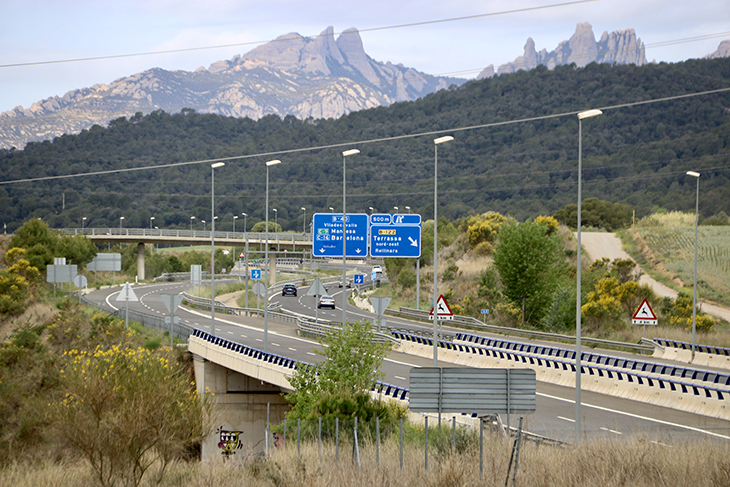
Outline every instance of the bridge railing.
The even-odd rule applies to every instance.
[[[116,228],[110,227],[108,228],[68,228],[60,229],[61,234],[72,235],[81,234],[91,236],[129,236],[193,238],[211,240],[211,231],[178,229]],[[300,243],[307,243],[311,245],[312,237],[311,233],[269,232],[268,239],[270,244],[295,242]],[[265,241],[267,237],[266,232],[237,232],[215,231],[215,239],[225,239]]]

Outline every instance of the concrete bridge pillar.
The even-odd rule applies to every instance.
[[[212,433],[204,440],[202,447],[202,461],[224,460],[243,461],[247,456],[258,454],[265,451],[265,439],[267,404],[269,404],[270,423],[281,423],[290,407],[281,394],[283,389],[276,386],[234,371],[208,361],[197,355],[193,355],[197,391],[202,394],[213,393],[214,412]],[[274,449],[274,438],[269,437],[269,451]]]
[[[139,242],[137,250],[137,275],[138,281],[145,281],[145,245],[143,242]]]
[[[276,283],[276,253],[269,253],[269,287]]]

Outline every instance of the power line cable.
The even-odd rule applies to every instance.
[[[170,54],[246,46],[259,45],[271,42],[284,42],[292,39],[284,37],[268,41],[253,41],[213,46],[209,46],[145,52],[103,56],[29,62],[25,63],[15,63],[0,65],[0,68],[19,67],[81,62],[158,55]],[[358,30],[358,32],[371,32],[420,26],[498,16],[576,5],[595,2],[599,0],[578,0],[576,1],[502,11],[443,19],[369,28]],[[329,34],[321,34],[305,37],[309,39],[315,39],[330,36]],[[341,35],[344,32],[337,32],[330,35]]]
[[[578,110],[547,115],[461,127],[379,138],[329,144],[311,147],[306,147],[219,158],[171,163],[166,164],[80,173],[5,181],[0,181],[0,186],[19,183],[67,179],[81,177],[160,169],[192,165],[267,157],[298,153],[357,146],[384,142],[455,133],[473,130],[546,120],[576,115],[583,110]],[[598,108],[605,111],[670,101],[712,94],[730,92],[730,87],[700,92],[608,106]]]

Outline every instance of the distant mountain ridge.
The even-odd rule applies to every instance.
[[[554,51],[548,52],[545,48],[538,52],[535,48],[535,43],[531,37],[527,39],[524,49],[524,54],[518,57],[512,62],[501,65],[495,74],[493,65],[488,66],[476,78],[480,79],[490,77],[496,74],[512,73],[521,70],[533,69],[539,65],[544,65],[551,69],[558,65],[565,65],[574,63],[579,67],[584,67],[592,62],[616,64],[633,64],[640,66],[647,64],[644,44],[636,35],[634,29],[619,30],[609,33],[605,30],[599,41],[595,40],[591,24],[585,22],[577,24],[575,32],[568,41],[561,41]]]
[[[336,40],[333,27],[329,27],[318,36],[309,39],[293,32],[229,60],[215,62],[206,70],[203,66],[192,72],[155,68],[105,84],[70,91],[61,97],[55,96],[35,103],[28,109],[18,107],[0,114],[0,148],[23,147],[27,142],[45,140],[67,133],[76,133],[95,124],[106,125],[110,120],[140,112],[147,113],[160,109],[173,113],[183,108],[193,108],[200,112],[257,119],[273,113],[282,117],[290,115],[300,118],[336,118],[349,112],[416,99],[454,84],[461,85],[466,79],[433,76],[402,65],[375,61],[366,54],[357,28],[346,29]]]

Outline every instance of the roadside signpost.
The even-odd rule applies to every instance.
[[[417,214],[372,214],[370,218],[370,255],[374,258],[419,258],[421,254],[421,216]]]
[[[646,336],[646,325],[650,325],[655,326],[658,324],[658,320],[656,316],[648,302],[645,298],[632,317],[632,324],[639,325],[643,325],[643,338],[647,337]]]
[[[437,301],[436,306],[437,311],[436,314],[439,320],[453,320],[454,318],[453,312],[451,310],[443,295],[440,295]],[[434,309],[432,308],[429,315],[429,320],[434,320]]]
[[[126,328],[128,328],[128,322],[129,300],[134,302],[139,301],[128,281],[119,293],[116,299],[117,302],[126,302],[125,323]]]
[[[173,332],[172,325],[179,325],[179,316],[175,316],[175,311],[183,299],[183,294],[177,294],[173,295],[169,294],[162,294],[161,297],[166,307],[170,313],[170,316],[165,316],[165,324],[170,324],[170,343],[171,349],[173,346]]]
[[[313,282],[305,296],[315,296],[315,322],[318,323],[318,304],[319,296],[326,294],[327,291],[320,281],[319,277],[316,277]]]
[[[385,320],[383,319],[383,315],[387,307],[391,300],[391,297],[370,297],[369,299],[374,308],[376,315],[377,313],[378,327],[378,332],[380,332]]]
[[[314,239],[312,253],[313,257],[343,257],[343,222],[341,213],[318,213],[313,215],[313,229]],[[346,223],[346,257],[351,258],[366,258],[368,254],[368,241],[367,237],[368,227],[368,214],[354,214],[348,213]]]

